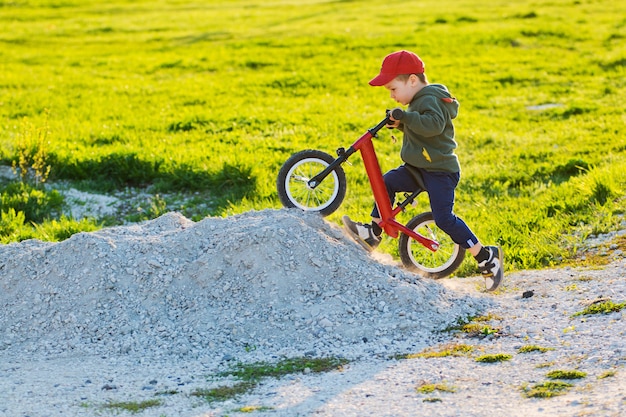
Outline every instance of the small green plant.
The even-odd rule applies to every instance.
[[[424,394],[428,394],[432,393],[436,391],[443,392],[455,392],[456,388],[443,383],[424,383],[416,388],[417,392]]]
[[[152,407],[156,407],[161,405],[161,401],[154,399],[140,402],[110,402],[104,405],[103,408],[108,409],[114,409],[128,411],[132,413],[137,413],[144,410]]]
[[[500,329],[479,323],[469,323],[461,327],[461,332],[465,334],[471,338],[476,337],[480,338],[499,333]]]
[[[0,213],[0,243],[8,243],[15,240],[15,235],[21,235],[24,228],[24,224],[26,220],[24,213],[20,211],[18,212],[13,208],[11,208],[6,211],[2,210]]]
[[[518,353],[522,353],[539,352],[544,353],[551,350],[554,350],[554,348],[548,348],[542,347],[535,345],[526,345],[524,346],[523,346],[518,349]]]
[[[584,282],[588,282],[593,280],[593,277],[587,276],[581,276],[575,279],[579,280],[577,281]]]
[[[597,377],[597,379],[603,379],[611,377],[613,377],[617,374],[616,373],[615,371],[608,371],[604,372]]]
[[[610,300],[603,301],[591,304],[581,311],[574,314],[572,317],[582,316],[583,315],[604,314],[608,314],[621,311],[626,306],[626,302],[622,303],[616,303]]]
[[[167,202],[159,194],[149,197],[146,201],[147,208],[140,206],[138,206],[135,213],[127,216],[127,220],[133,222],[137,222],[154,219],[164,214],[168,211],[167,206]]]
[[[512,359],[512,355],[508,354],[500,353],[496,354],[489,354],[480,356],[476,358],[475,359],[476,362],[487,363],[493,363],[507,361],[511,359]]]
[[[274,409],[272,407],[260,406],[244,406],[234,410],[236,411],[244,413],[250,413],[258,411],[270,411]]]
[[[538,369],[544,368],[548,368],[551,367],[555,365],[555,362],[546,362],[535,365],[537,366],[534,367]]]
[[[40,128],[36,128],[24,118],[22,125],[22,131],[18,136],[16,147],[17,154],[12,163],[13,170],[19,176],[21,183],[27,183],[34,186],[39,187],[47,181],[51,168],[48,164],[48,142],[47,137],[48,133],[47,118],[45,125]]]
[[[429,402],[433,403],[438,402],[442,402],[442,399],[437,397],[428,397],[421,400],[424,402]]]
[[[547,398],[563,394],[573,386],[572,384],[560,381],[550,381],[536,384],[529,388],[525,387],[522,388],[525,396],[529,398]]]
[[[176,395],[180,393],[179,391],[175,389],[170,389],[172,390],[160,391],[158,392],[154,395],[161,396],[165,396]]]
[[[253,381],[243,381],[230,386],[224,386],[208,389],[197,389],[192,391],[190,395],[202,398],[210,402],[220,402],[239,397],[239,396],[247,393],[256,387],[257,383]]]
[[[450,325],[443,329],[442,332],[453,332],[460,331],[463,326],[471,322],[471,320],[475,317],[471,316],[466,316],[468,317],[458,317],[456,321],[456,323]]]
[[[428,349],[416,354],[411,354],[403,355],[396,358],[400,359],[428,358],[438,358],[450,356],[465,356],[472,352],[474,348],[473,346],[464,344],[456,344],[452,345],[445,346],[438,350],[434,350]]]
[[[573,325],[571,326],[569,326],[563,329],[563,334],[566,334],[570,332],[576,331],[576,327]]]
[[[0,209],[5,212],[12,208],[19,212],[23,212],[25,216],[26,221],[38,223],[48,219],[58,217],[62,211],[64,200],[63,196],[56,190],[48,191],[42,188],[38,188],[23,182],[15,182],[0,188],[1,193],[0,198]]]
[[[488,313],[488,314],[480,316],[473,317],[471,321],[476,322],[484,322],[496,320],[498,321],[502,320],[502,317],[492,313]]]
[[[565,379],[567,380],[584,378],[588,375],[584,372],[575,370],[554,370],[545,375],[550,379]]]
[[[501,318],[491,313],[483,316],[469,316],[464,318],[462,317],[458,319],[456,324],[450,326],[444,329],[445,332],[456,331],[460,332],[471,338],[474,337],[485,337],[490,335],[499,333],[500,329],[492,327],[483,323],[493,320],[501,320]]]

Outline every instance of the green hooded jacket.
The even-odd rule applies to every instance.
[[[454,128],[452,121],[458,115],[459,105],[458,101],[452,97],[446,87],[440,84],[429,84],[419,91],[412,100],[400,121],[399,129],[404,132],[401,153],[401,159],[410,165],[431,171],[460,172],[460,165],[454,150],[457,146]]]

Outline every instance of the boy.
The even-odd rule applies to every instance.
[[[425,189],[429,195],[431,209],[437,226],[449,235],[453,241],[465,248],[474,256],[484,277],[487,291],[494,291],[501,283],[503,276],[503,252],[499,246],[483,246],[462,219],[453,214],[455,190],[460,178],[460,165],[455,152],[456,144],[452,120],[457,116],[459,104],[442,84],[429,84],[424,71],[424,63],[416,54],[403,50],[386,56],[379,74],[368,83],[373,86],[384,86],[390,93],[391,98],[402,105],[409,105],[399,120],[391,118],[392,123],[386,127],[403,130],[401,157],[405,164],[386,173],[384,179],[392,204],[397,192],[412,192],[420,187],[412,170],[421,175]],[[376,205],[372,212],[372,224],[355,223],[347,215],[342,218],[346,230],[363,246],[372,252],[381,241],[380,216]]]

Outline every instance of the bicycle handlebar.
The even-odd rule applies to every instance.
[[[402,118],[404,114],[403,110],[399,108],[394,108],[396,109],[386,111],[386,117],[377,125],[368,131],[374,136],[376,136],[377,132],[391,122],[390,117],[393,117],[396,121]]]
[[[392,118],[396,120],[400,120],[403,116],[404,115],[404,111],[402,109],[398,108],[394,108],[393,110],[389,111],[388,112],[388,117],[390,114]]]

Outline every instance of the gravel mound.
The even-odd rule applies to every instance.
[[[91,233],[79,233],[62,242],[49,243],[32,240],[0,247],[0,351],[50,356],[107,355],[173,356],[192,359],[205,355],[234,358],[244,352],[255,352],[258,357],[270,355],[339,355],[349,358],[395,352],[414,351],[435,341],[440,330],[469,315],[475,315],[490,305],[489,298],[458,293],[431,280],[422,279],[393,265],[382,264],[367,254],[338,228],[317,215],[294,210],[281,209],[250,212],[226,218],[207,218],[196,223],[174,212],[138,225],[109,228]]]

